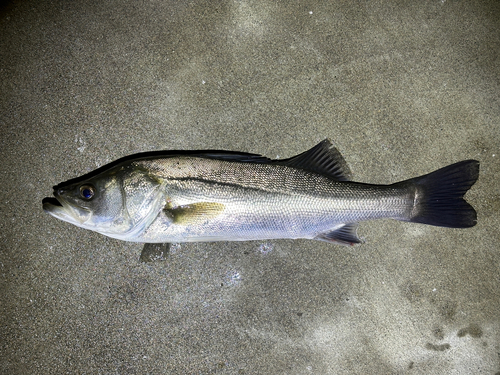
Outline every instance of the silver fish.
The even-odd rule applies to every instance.
[[[356,234],[358,222],[374,219],[390,218],[403,221],[458,228],[472,227],[477,223],[476,212],[462,197],[476,181],[479,173],[479,162],[475,160],[461,161],[423,176],[388,185],[376,185],[352,182],[349,168],[341,155],[329,140],[325,140],[308,151],[286,160],[272,160],[259,155],[221,151],[184,152],[180,151],[133,155],[110,164],[82,177],[54,186],[54,198],[44,198],[43,209],[52,216],[75,225],[121,240],[148,243],[178,243],[200,241],[238,241],[288,238],[292,239],[305,238],[350,245],[362,242]]]

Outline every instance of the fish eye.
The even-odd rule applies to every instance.
[[[81,198],[86,199],[84,200],[89,200],[93,198],[95,194],[95,188],[91,185],[87,185],[89,184],[85,185],[82,185],[80,188],[80,194]]]

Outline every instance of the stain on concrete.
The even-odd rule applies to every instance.
[[[457,332],[457,336],[461,338],[467,335],[469,335],[474,338],[478,338],[482,337],[483,333],[483,331],[479,325],[475,324],[470,324],[470,325],[466,327],[461,329]]]
[[[437,345],[431,343],[427,343],[425,347],[427,348],[425,349],[436,351],[443,351],[447,350],[451,347],[448,343]]]

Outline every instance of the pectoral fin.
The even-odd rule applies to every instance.
[[[168,202],[164,209],[164,210],[168,215],[172,217],[173,223],[181,225],[191,225],[200,224],[216,217],[222,213],[225,207],[224,204],[213,202],[200,202],[191,204],[173,207]]]

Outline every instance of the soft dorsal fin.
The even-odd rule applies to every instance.
[[[299,168],[320,174],[325,175],[338,181],[351,181],[351,172],[340,152],[334,147],[332,142],[328,139],[327,138],[309,150],[291,158],[282,160],[275,161],[276,164]]]

